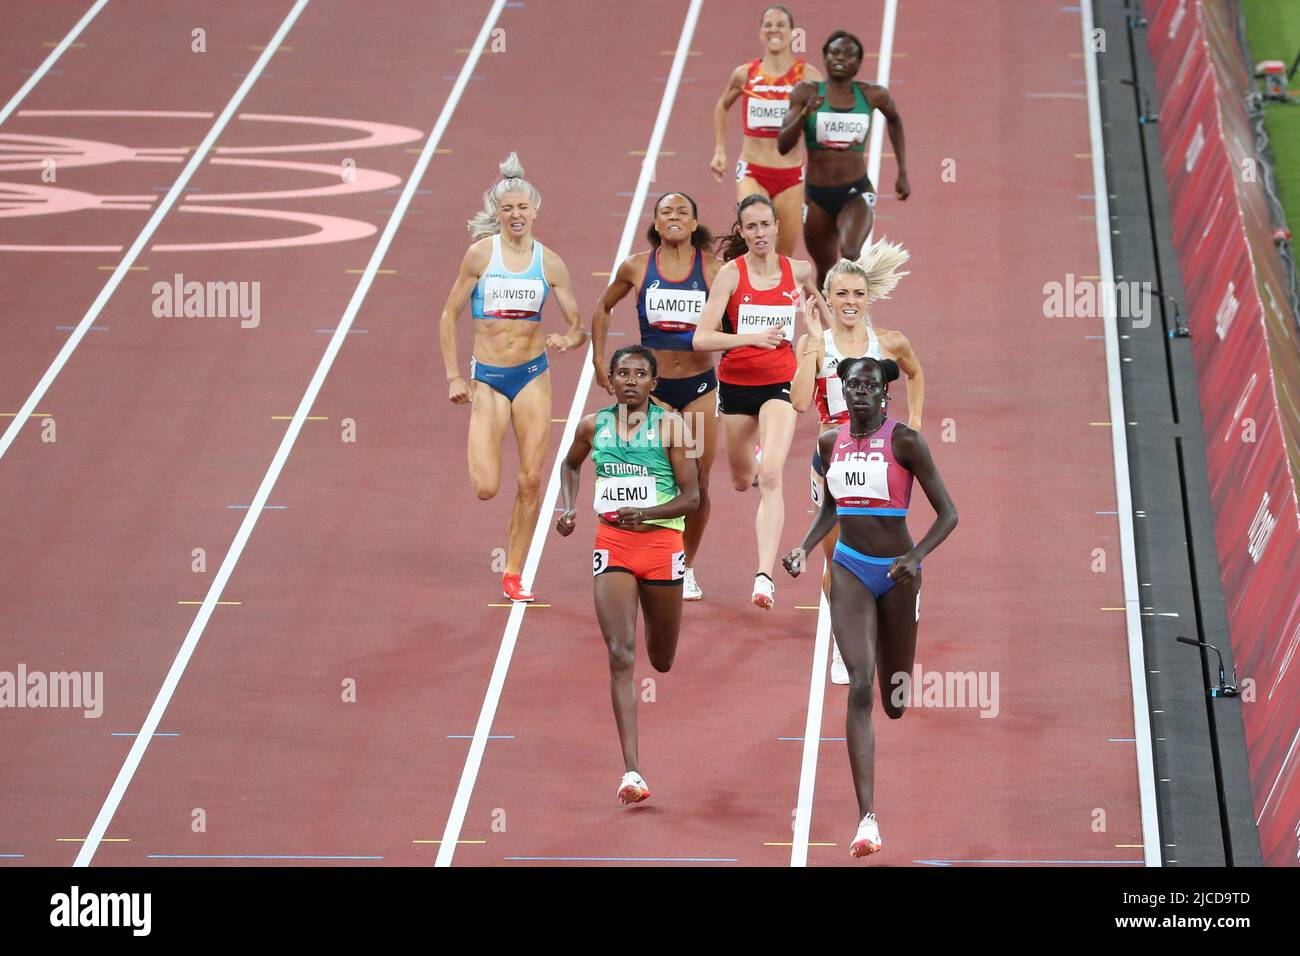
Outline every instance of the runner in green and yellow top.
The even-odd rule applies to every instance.
[[[802,137],[808,153],[804,231],[805,246],[818,268],[817,286],[824,287],[827,273],[840,258],[857,261],[872,231],[876,193],[867,172],[865,152],[872,111],[877,108],[885,118],[897,165],[895,193],[901,201],[911,195],[906,168],[906,150],[901,118],[886,87],[855,80],[863,59],[863,46],[855,36],[842,30],[832,33],[822,48],[827,81],[798,83],[791,94],[790,105],[776,143],[782,155],[794,150]]]
[[[684,517],[699,506],[698,449],[681,416],[648,400],[658,381],[655,355],[643,345],[633,345],[615,351],[610,364],[610,380],[618,403],[582,418],[561,469],[562,512],[555,529],[566,538],[575,530],[581,466],[590,454],[596,462],[595,511],[600,515],[593,558],[594,596],[598,622],[608,650],[612,702],[626,769],[618,789],[618,799],[627,806],[647,799],[651,795],[638,767],[636,686],[634,680],[636,617],[639,603],[645,622],[647,655],[655,671],[669,671],[676,655],[682,609],[682,581],[685,571],[683,537]]]

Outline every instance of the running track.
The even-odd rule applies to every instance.
[[[481,56],[237,565],[169,703],[92,857],[97,865],[297,858],[302,862],[432,864],[447,823],[506,620],[492,563],[503,541],[510,491],[484,505],[467,492],[462,458],[468,414],[445,402],[435,321],[467,237],[462,226],[506,151],[515,147],[545,197],[537,234],[565,257],[587,316],[614,258],[689,3],[683,0],[591,14],[586,4],[508,3],[498,16],[507,50]],[[1024,2],[993,21],[939,0],[906,0],[898,16],[891,84],[907,124],[914,197],[904,206],[883,198],[877,228],[913,251],[913,273],[875,318],[910,335],[929,383],[925,431],[963,518],[956,535],[927,562],[919,659],[925,670],[998,672],[1000,714],[986,721],[973,709],[916,709],[899,723],[877,722],[882,864],[995,860],[1131,862],[1143,855],[1122,613],[1117,521],[1111,453],[1103,353],[1100,320],[1042,318],[1042,283],[1098,273],[1078,12]],[[46,866],[72,863],[124,763],[142,725],[197,611],[226,553],[269,466],[379,238],[265,249],[161,252],[154,245],[250,241],[307,231],[285,222],[172,211],[38,404],[58,423],[53,444],[32,421],[0,460],[0,499],[8,503],[0,568],[6,669],[104,671],[104,717],[51,709],[2,712],[0,853]],[[466,810],[455,865],[518,865],[517,860],[640,859],[788,864],[802,742],[809,697],[817,575],[778,585],[778,610],[766,615],[748,607],[754,498],[733,493],[718,462],[713,523],[697,568],[707,601],[687,608],[677,668],[655,680],[641,715],[643,768],[656,797],[632,812],[614,803],[618,755],[588,577],[589,518],[570,540],[548,536],[535,583],[544,606],[528,609]],[[172,4],[108,4],[0,129],[0,135],[54,135],[161,148],[198,145],[292,5]],[[366,4],[312,2],[235,114],[334,117],[431,131],[492,5],[389,3],[377,19]],[[121,254],[1,252],[8,321],[0,325],[0,412],[17,411],[105,282]],[[733,188],[708,176],[709,112],[728,69],[753,55],[755,29],[720,2],[704,2],[650,189],[686,188],[716,230],[726,225]],[[261,283],[261,322],[153,317],[153,283],[179,272],[194,279]],[[132,244],[151,213],[145,208],[0,219],[0,244]],[[817,768],[809,864],[841,865],[855,818],[843,742],[824,741]],[[58,186],[101,194],[161,196],[181,171],[178,161],[60,169]],[[188,196],[307,188],[324,180],[297,171],[219,164],[220,151],[196,170]],[[86,6],[48,3],[0,39],[4,62],[35,68]],[[396,188],[239,204],[386,224],[399,197]],[[270,160],[356,165],[406,179],[424,136],[375,148],[268,154]],[[356,138],[355,133],[235,119],[216,142],[227,149]],[[811,426],[803,420],[787,472],[787,541],[803,533]],[[556,444],[579,377],[580,355],[552,355]],[[23,110],[154,110],[208,114],[191,118],[25,117]],[[795,12],[816,42],[841,23],[832,3],[802,2]],[[843,689],[827,687],[823,736],[843,737]],[[847,24],[875,51],[881,16],[875,8]],[[578,78],[553,38],[571,37],[589,75]],[[193,27],[206,27],[208,52],[190,52]],[[1108,573],[1091,573],[1092,548],[1108,552]],[[932,91],[975,88],[979,97],[937,98]],[[15,68],[0,93],[6,100],[26,78]],[[5,181],[37,185],[39,171],[16,171]],[[956,182],[939,181],[944,158],[957,160]],[[931,517],[919,491],[913,533]],[[193,549],[206,549],[206,571],[192,571]],[[625,303],[614,331],[635,330]],[[342,441],[344,419],[356,421],[356,442]]]

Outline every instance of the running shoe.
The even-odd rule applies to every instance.
[[[860,858],[880,850],[882,843],[879,833],[875,813],[870,811],[862,819],[850,848],[851,857]]]
[[[771,609],[774,605],[774,585],[770,577],[760,571],[755,578],[751,601],[757,607],[764,609]]]
[[[520,574],[503,574],[503,595],[509,600],[519,602],[531,602],[535,600],[535,596],[532,592],[524,590]]]
[[[841,655],[837,640],[833,639],[833,653],[830,674],[830,679],[833,684],[840,685],[848,685],[850,681],[848,672]]]
[[[627,771],[622,778],[617,795],[621,803],[625,805],[630,805],[641,802],[649,798],[651,794],[644,779],[635,771]]]
[[[703,593],[696,581],[693,568],[686,568],[683,585],[683,601],[698,601],[702,599]]]

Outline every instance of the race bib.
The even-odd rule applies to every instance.
[[[685,560],[684,551],[673,552],[672,559],[672,576],[671,580],[680,580],[684,578],[685,574]]]
[[[817,114],[816,137],[818,144],[831,149],[845,149],[855,144],[865,142],[871,116],[866,114],[823,112]]]
[[[795,318],[795,305],[766,306],[742,304],[738,310],[736,325],[737,334],[757,334],[773,329],[779,330],[787,341],[793,341],[793,333]]]
[[[836,374],[825,378],[826,388],[826,397],[828,412],[833,417],[847,412],[847,404],[844,397],[842,382]]]
[[[597,576],[608,568],[610,560],[609,549],[595,549],[593,552],[593,576]]]
[[[544,292],[542,280],[537,279],[509,278],[489,275],[485,280],[482,292],[484,316],[513,319],[536,317],[540,311]]]
[[[650,326],[665,331],[693,331],[697,326],[707,298],[707,293],[703,291],[661,288],[652,285],[646,289],[645,306],[647,320]]]
[[[602,477],[597,479],[594,504],[594,510],[599,514],[608,515],[623,507],[648,508],[656,504],[657,492],[655,478],[648,476],[632,477]]]
[[[835,500],[856,499],[889,500],[888,464],[882,453],[874,452],[863,458],[837,460],[831,465],[827,475],[827,484]]]
[[[747,125],[752,129],[781,129],[789,106],[789,99],[766,99],[751,96],[747,98]]]

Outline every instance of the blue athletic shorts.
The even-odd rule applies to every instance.
[[[487,385],[504,395],[512,402],[525,386],[548,369],[547,353],[543,352],[537,357],[513,367],[498,367],[485,364],[473,359],[471,361],[471,378]]]
[[[895,586],[896,582],[888,576],[888,570],[897,557],[876,557],[863,554],[845,545],[841,542],[837,542],[833,557],[833,562],[841,565],[855,575],[872,593],[874,597],[878,599],[887,593]],[[916,570],[920,571],[919,563]]]

